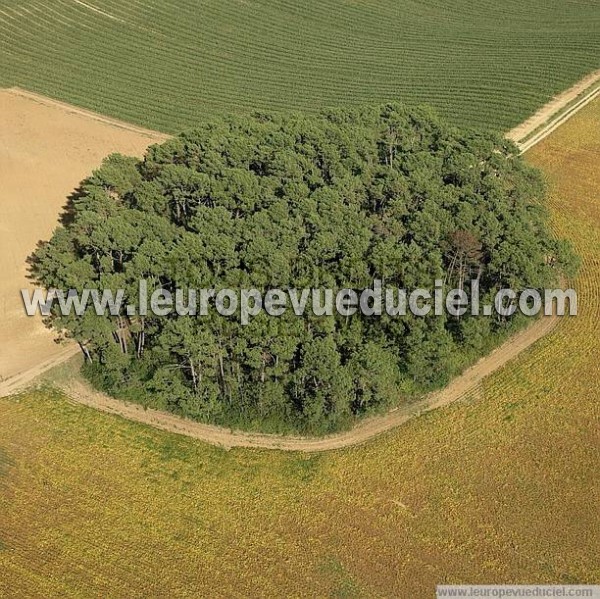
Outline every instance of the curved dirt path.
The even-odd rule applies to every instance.
[[[450,404],[460,399],[472,391],[488,376],[502,367],[548,333],[558,324],[559,318],[555,316],[541,318],[526,329],[518,333],[468,369],[442,390],[435,392],[408,406],[397,408],[383,415],[365,419],[349,431],[320,438],[294,437],[235,431],[216,426],[202,424],[167,413],[120,401],[91,389],[89,385],[80,380],[61,385],[61,390],[73,401],[93,408],[162,430],[183,435],[226,448],[240,447],[247,448],[275,449],[288,451],[321,452],[358,445],[399,426],[415,416]]]
[[[80,379],[60,388],[75,402],[163,430],[184,435],[227,448],[239,447],[311,452],[327,451],[357,445],[398,426],[415,416],[453,403],[472,391],[488,376],[503,366],[552,330],[560,319],[554,317],[543,317],[528,328],[514,336],[451,382],[446,388],[428,395],[409,406],[397,408],[383,415],[363,420],[350,431],[322,438],[284,437],[273,435],[246,433],[190,421],[168,413],[144,408],[136,404],[128,404],[95,391]],[[517,143],[523,153],[539,142],[600,94],[600,88],[595,86],[600,80],[600,70],[591,74],[555,98],[523,123],[507,133],[506,137]],[[5,381],[0,381],[0,397],[16,393],[24,388],[40,375],[74,356],[79,351],[71,345],[48,360]],[[120,127],[129,128],[129,125],[14,88],[11,92],[71,112]],[[133,127],[137,132],[167,138],[162,134]]]

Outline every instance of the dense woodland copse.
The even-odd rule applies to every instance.
[[[143,161],[114,154],[85,182],[53,238],[39,248],[33,258],[34,275],[44,286],[64,289],[123,288],[135,304],[140,278],[159,288],[293,288],[322,287],[364,289],[380,278],[387,286],[431,288],[436,278],[469,291],[469,279],[478,278],[483,302],[501,288],[543,288],[576,266],[569,246],[550,236],[543,204],[544,188],[540,175],[524,162],[513,144],[494,134],[456,130],[427,109],[390,104],[381,107],[331,110],[315,116],[259,114],[214,119],[162,145],[151,147]],[[79,342],[86,356],[85,372],[98,386],[116,395],[205,421],[266,430],[323,433],[347,426],[358,416],[399,403],[442,384],[519,324],[519,318],[434,317],[297,316],[290,310],[277,319],[262,313],[244,326],[211,310],[207,316],[98,316],[89,310],[83,317],[52,315],[51,324]]]

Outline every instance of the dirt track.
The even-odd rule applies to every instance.
[[[0,190],[0,205],[8,207],[8,236],[3,236],[0,249],[0,330],[4,330],[0,346],[0,397],[19,391],[45,371],[62,363],[78,352],[72,347],[59,347],[52,343],[52,336],[38,320],[25,317],[19,300],[17,313],[14,291],[26,286],[24,259],[38,240],[49,237],[64,199],[104,156],[113,151],[140,155],[149,143],[165,140],[166,135],[148,131],[18,90],[0,90],[0,178],[8,177],[9,186]],[[242,433],[181,419],[173,415],[124,403],[94,391],[79,380],[63,389],[76,402],[135,421],[225,447],[244,447],[319,452],[356,445],[398,426],[417,414],[450,404],[476,388],[484,378],[504,365],[549,332],[557,323],[557,318],[543,318],[505,343],[454,380],[448,387],[424,398],[417,403],[362,422],[349,432],[319,439],[296,438]],[[516,143],[536,131],[535,136],[522,147],[524,151],[542,139],[597,95],[597,90],[578,97],[600,79],[599,70],[556,98],[521,125],[506,134]],[[36,173],[35,181],[29,176],[34,164]],[[47,176],[53,185],[45,185]],[[23,219],[23,206],[27,220]]]
[[[444,389],[428,395],[411,406],[394,409],[384,415],[363,420],[350,431],[321,438],[283,437],[274,435],[234,432],[227,429],[186,420],[171,414],[144,408],[136,404],[128,404],[92,390],[85,382],[78,381],[62,386],[62,390],[73,400],[78,403],[167,431],[183,435],[228,448],[238,447],[251,448],[276,449],[289,451],[322,452],[361,444],[404,423],[416,415],[448,405],[463,397],[478,386],[483,379],[503,366],[553,329],[560,320],[556,317],[544,317],[525,330],[519,333],[471,367]]]
[[[595,97],[599,93],[600,89],[592,89],[600,80],[600,69],[585,77],[570,88],[555,97],[525,121],[508,132],[505,136],[518,143],[539,129],[534,137],[522,145],[522,150],[525,151],[540,141],[549,134],[558,126],[564,122]],[[572,103],[574,105],[557,119],[556,116]],[[579,101],[575,102],[580,95]]]

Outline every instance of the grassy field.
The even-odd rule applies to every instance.
[[[578,282],[580,316],[566,320],[525,355],[489,379],[460,404],[429,414],[363,447],[315,456],[243,450],[225,451],[75,406],[48,389],[0,401],[0,597],[33,597],[391,597],[418,599],[432,596],[434,585],[441,582],[532,582],[600,583],[600,469],[600,362],[600,207],[596,193],[600,186],[600,101],[595,101],[528,154],[530,161],[544,169],[552,186],[551,202],[555,231],[572,239],[584,263]]]
[[[430,103],[455,123],[507,130],[588,72],[600,67],[600,14],[596,0],[511,0],[497,1],[439,0],[301,0],[129,0],[0,0],[0,86],[17,85],[139,124],[172,133],[190,126],[207,114],[252,109],[298,108],[310,110],[327,105],[352,104],[398,99],[412,103]]]

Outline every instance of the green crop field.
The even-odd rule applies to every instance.
[[[324,106],[376,102],[395,99],[413,103],[429,103],[457,124],[508,129],[585,74],[600,67],[600,13],[596,0],[507,0],[499,1],[437,0],[267,0],[0,0],[0,86],[16,85],[113,116],[171,133],[190,126],[207,114],[254,109],[313,109]]]

